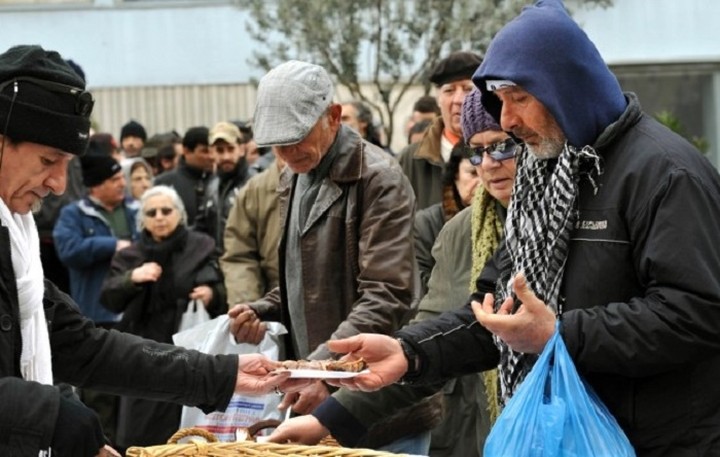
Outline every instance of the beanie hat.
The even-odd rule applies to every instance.
[[[447,83],[458,81],[471,78],[482,62],[482,58],[477,54],[467,51],[458,51],[449,55],[438,63],[433,69],[429,76],[429,81],[439,87]]]
[[[90,117],[94,102],[90,93],[85,91],[85,82],[63,59],[56,51],[47,51],[37,45],[19,45],[11,48],[0,55],[0,133],[17,142],[25,141],[45,145],[73,154],[83,154],[87,148],[90,126]]]
[[[120,139],[120,143],[126,137],[131,136],[141,138],[144,143],[147,139],[146,129],[139,123],[133,120],[131,120],[123,126],[121,130]]]
[[[461,124],[463,136],[466,142],[475,134],[489,130],[498,131],[502,131],[501,127],[493,117],[486,111],[481,102],[481,92],[475,87],[464,99],[461,112]]]
[[[99,185],[119,172],[122,168],[118,162],[110,156],[97,154],[88,154],[80,158],[81,164],[83,183],[88,188]]]

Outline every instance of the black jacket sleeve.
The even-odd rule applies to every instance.
[[[442,314],[432,319],[428,319],[402,329],[396,332],[396,336],[403,339],[407,344],[411,345],[420,358],[420,371],[403,379],[407,382],[417,384],[426,384],[437,383],[455,377],[471,373],[483,371],[496,367],[499,360],[499,355],[491,333],[477,322],[470,304],[472,300],[481,301],[485,293],[494,292],[501,265],[506,254],[503,244],[488,262],[476,282],[476,291],[463,307]]]
[[[0,456],[37,457],[39,450],[50,447],[58,412],[60,397],[60,392],[56,387],[29,381],[14,377],[2,377],[0,381],[0,443]]]
[[[166,344],[159,343],[128,334],[96,328],[91,321],[82,316],[70,298],[46,280],[45,308],[47,317],[51,324],[51,343],[55,380],[115,394],[127,395],[200,407],[206,412],[225,409],[233,393],[238,369],[238,358],[234,355],[222,355],[212,356]]]

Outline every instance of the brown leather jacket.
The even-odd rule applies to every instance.
[[[309,228],[301,237],[300,252],[303,272],[286,271],[287,216],[296,176],[288,167],[282,172],[278,189],[280,197],[280,217],[283,229],[280,245],[280,285],[251,305],[263,320],[280,320],[292,333],[287,306],[285,276],[293,274],[302,274],[307,331],[311,352],[309,359],[323,359],[332,356],[324,343],[329,339],[339,339],[365,332],[389,334],[399,328],[407,318],[418,291],[418,279],[414,262],[413,227],[415,200],[413,190],[397,162],[383,150],[362,140],[357,133],[343,125],[336,139],[341,149],[321,187],[308,219]]]

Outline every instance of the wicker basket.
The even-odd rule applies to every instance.
[[[217,438],[211,433],[205,430],[196,428],[181,429],[168,440],[168,444],[148,447],[132,447],[127,450],[126,457],[309,457],[396,457],[401,455],[367,449],[355,449],[323,444],[312,446],[292,444],[262,443],[251,441],[225,442],[217,442]],[[178,440],[190,436],[197,436],[205,439],[207,441],[193,440],[185,444],[178,444]]]

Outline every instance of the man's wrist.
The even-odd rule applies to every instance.
[[[419,355],[412,346],[401,338],[397,338],[397,340],[400,344],[408,364],[408,368],[405,374],[398,383],[404,384],[409,383],[412,378],[416,378],[420,373],[421,364]]]

